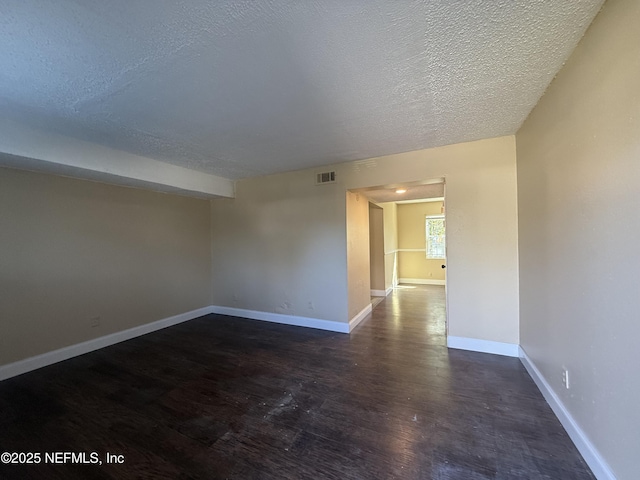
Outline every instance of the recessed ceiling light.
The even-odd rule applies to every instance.
[[[398,188],[400,189],[396,189],[395,193],[400,194],[402,194],[406,192],[407,190],[403,188]]]

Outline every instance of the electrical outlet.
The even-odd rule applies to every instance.
[[[563,368],[562,375],[562,382],[566,389],[569,389],[570,387],[569,376],[569,371],[565,368]]]
[[[94,316],[96,317],[92,317],[90,321],[90,324],[92,328],[96,328],[96,327],[100,326],[100,316]]]

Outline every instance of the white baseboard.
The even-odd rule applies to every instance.
[[[298,326],[313,328],[343,333],[349,333],[351,325],[345,322],[340,322],[320,319],[275,313],[251,310],[222,306],[211,306],[212,313],[264,321],[275,323]]]
[[[364,308],[356,315],[349,321],[349,332],[350,332],[359,324],[372,312],[372,304],[369,304]]]
[[[390,287],[385,290],[371,290],[371,296],[376,297],[385,297],[392,293],[393,291],[393,287]]]
[[[208,306],[170,317],[100,337],[39,355],[5,365],[0,366],[0,381],[75,357],[96,350],[168,327],[212,313],[212,309]]]
[[[447,346],[450,348],[466,350],[484,353],[488,353],[512,357],[519,357],[519,346],[515,344],[492,341],[471,338],[452,336],[447,336]]]
[[[412,284],[433,285],[445,285],[445,280],[430,279],[408,278],[400,278],[399,281],[400,284]]]
[[[519,354],[521,361],[525,367],[571,439],[598,480],[616,480],[615,476],[607,463],[569,412],[541,373],[523,349],[519,346]]]

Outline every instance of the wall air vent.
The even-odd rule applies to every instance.
[[[336,181],[336,173],[335,171],[331,171],[329,172],[324,172],[316,174],[316,185],[331,183],[335,183]]]

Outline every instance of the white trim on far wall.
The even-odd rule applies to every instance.
[[[137,337],[196,318],[212,313],[212,308],[208,306],[202,308],[124,330],[52,351],[5,365],[0,367],[0,381],[78,356]]]
[[[212,313],[231,316],[282,324],[306,327],[343,333],[350,333],[350,323],[342,322],[283,314],[251,310],[222,306],[212,306]],[[371,304],[369,308],[371,311]]]
[[[384,297],[388,295],[388,290],[376,290],[372,289],[371,292],[371,296],[376,297]]]
[[[445,285],[445,280],[431,279],[406,278],[400,278],[399,281],[400,284],[411,284],[432,285]]]
[[[447,336],[447,347],[457,349],[473,351],[477,352],[494,354],[512,357],[519,357],[519,346],[515,344],[484,340],[465,337]]]
[[[522,363],[525,367],[564,428],[598,480],[615,480],[615,476],[610,467],[570,413],[536,366],[523,349],[519,346],[519,355]]]

